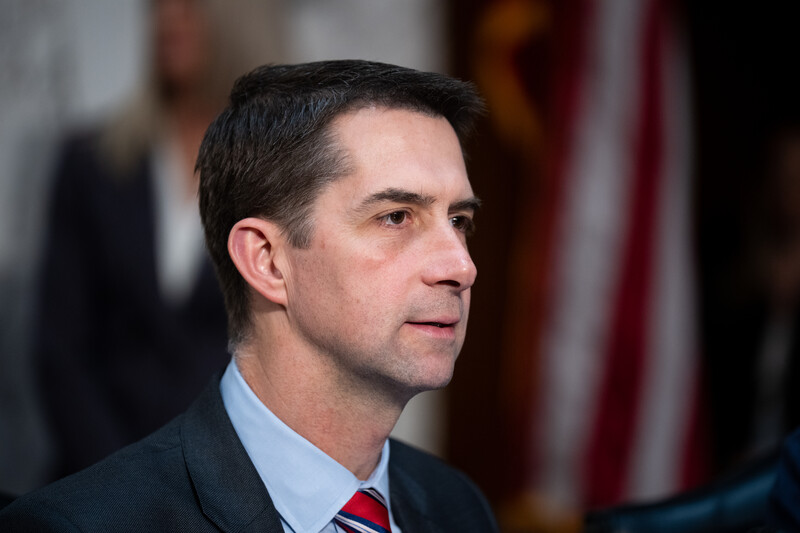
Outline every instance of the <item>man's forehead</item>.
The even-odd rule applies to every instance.
[[[464,158],[459,141],[454,130],[445,117],[434,116],[411,110],[379,107],[359,109],[339,116],[331,123],[330,134],[345,161],[351,164],[367,155],[390,157],[402,151],[404,156],[424,155],[440,161],[456,162],[459,167],[464,167]]]
[[[451,132],[454,137],[458,140],[456,133],[451,124],[444,116],[415,109],[400,106],[396,107],[380,105],[366,105],[353,108],[343,112],[334,117],[330,124],[330,130],[335,137],[355,124],[361,125],[365,123],[376,122],[384,126],[391,122],[403,121],[429,124],[429,128],[435,124],[439,124]]]
[[[331,136],[346,172],[331,183],[352,209],[366,208],[379,202],[397,202],[423,205],[448,204],[473,198],[459,141],[450,123],[444,118],[406,109],[373,106],[353,110],[339,117],[331,125]]]

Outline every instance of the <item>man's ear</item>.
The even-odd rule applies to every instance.
[[[283,269],[286,265],[285,260],[285,247],[289,246],[278,226],[269,221],[253,217],[238,221],[229,232],[228,247],[228,252],[234,264],[247,283],[258,293],[268,300],[285,307],[287,301],[286,286]]]

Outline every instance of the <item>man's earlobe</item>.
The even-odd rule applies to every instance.
[[[280,305],[286,305],[286,285],[281,265],[284,247],[288,245],[285,240],[280,229],[272,222],[258,218],[251,217],[238,221],[230,231],[228,241],[228,252],[237,269],[253,290],[268,300]]]

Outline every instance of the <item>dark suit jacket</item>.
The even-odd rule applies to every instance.
[[[211,376],[223,368],[229,359],[226,352],[227,336],[224,303],[209,259],[205,259],[199,276],[187,301],[174,306],[162,298],[156,274],[154,197],[152,187],[150,158],[145,155],[122,176],[99,149],[99,134],[91,132],[72,138],[65,144],[55,179],[47,239],[43,248],[39,306],[35,322],[35,357],[41,380],[41,391],[58,453],[54,479],[87,467],[124,446],[145,437],[185,410],[204,388]]]
[[[785,440],[781,452],[781,456],[777,471],[776,480],[770,496],[768,521],[771,526],[787,532],[800,532],[800,430],[796,430]]]
[[[207,531],[283,533],[279,516],[264,485],[237,436],[224,408],[217,379],[185,413],[154,434],[87,469],[19,499],[0,513],[0,532],[49,531],[129,531],[139,533],[145,531]],[[392,511],[404,533],[484,533],[497,531],[490,509],[478,489],[462,474],[433,457],[392,440],[389,469]]]

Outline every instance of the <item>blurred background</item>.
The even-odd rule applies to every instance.
[[[665,497],[709,481],[772,450],[800,420],[800,124],[794,36],[798,7],[656,0],[227,0],[71,0],[0,0],[0,491],[22,494],[146,434],[179,411],[225,360],[219,299],[198,236],[191,165],[202,130],[219,109],[234,77],[257,63],[356,57],[444,72],[475,82],[490,108],[468,150],[471,182],[484,203],[470,248],[480,273],[473,295],[469,334],[450,387],[415,398],[398,425],[397,435],[445,458],[468,473],[488,495],[506,531],[576,531],[585,509]]]

